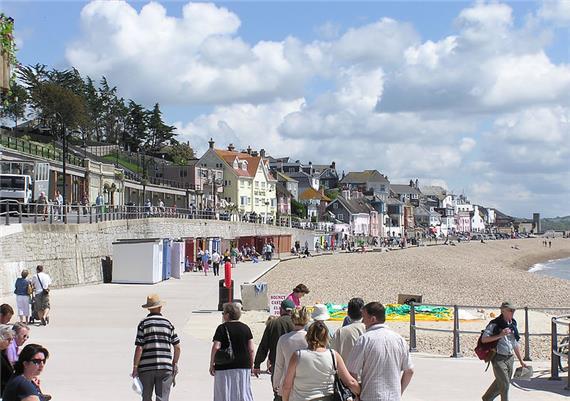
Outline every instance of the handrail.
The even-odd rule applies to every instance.
[[[566,315],[562,316],[554,317],[551,320],[551,375],[550,380],[561,380],[559,374],[559,370],[563,371],[562,364],[562,359],[566,358],[569,373],[565,389],[570,391],[570,315]],[[559,338],[558,327],[559,325],[563,325],[567,327],[566,333],[563,337],[562,342],[559,343],[558,338]]]
[[[466,330],[460,330],[459,309],[498,309],[498,306],[464,305],[434,304],[430,303],[420,303],[410,302],[410,339],[409,348],[410,352],[417,352],[417,331],[445,332],[453,334],[453,338],[452,357],[462,357],[461,351],[460,334],[480,334],[480,331]],[[423,327],[419,327],[416,322],[416,307],[425,306],[453,308],[453,329],[446,329]],[[528,314],[529,310],[546,311],[570,311],[570,307],[532,307],[526,306],[523,308],[525,315],[525,329],[519,333],[525,338],[525,344],[524,361],[531,361],[531,355],[530,337],[540,337],[551,336],[551,333],[530,333],[529,315]],[[570,318],[570,315],[563,317]],[[570,328],[570,321],[567,323]]]
[[[210,208],[205,209],[168,207],[163,206],[111,205],[76,204],[59,205],[51,203],[46,204],[34,203],[25,204],[12,199],[2,199],[0,203],[0,221],[4,221],[5,226],[16,220],[19,223],[34,224],[46,222],[50,224],[95,223],[102,221],[134,219],[163,218],[214,220],[270,225],[281,227],[306,229],[311,230],[311,228],[293,227],[290,220],[279,218],[275,219],[271,218],[265,219],[261,216],[248,214],[243,215],[235,211],[229,211],[222,209],[214,210]]]

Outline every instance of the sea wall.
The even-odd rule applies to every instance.
[[[122,239],[161,238],[215,237],[230,239],[242,236],[284,235],[291,234],[293,243],[307,231],[257,224],[208,220],[158,219],[125,220],[109,221],[93,224],[80,224],[60,225],[38,224],[13,225],[0,231],[0,294],[7,294],[13,291],[14,282],[24,267],[32,271],[38,263],[43,265],[54,280],[54,287],[65,287],[97,283],[102,283],[102,259],[112,255],[112,242]]]

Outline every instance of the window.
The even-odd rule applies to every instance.
[[[240,188],[244,188],[245,185],[243,180],[240,180]]]
[[[247,205],[250,205],[251,203],[251,198],[249,197],[247,197]]]
[[[241,196],[240,199],[240,205],[247,205],[248,203],[248,198],[245,196]]]
[[[339,220],[343,220],[343,214],[341,213],[340,212],[337,216],[337,217]]]
[[[260,199],[256,197],[255,200],[255,206],[259,206],[259,201]]]
[[[265,182],[261,182],[261,188],[264,189],[265,189]]]
[[[334,210],[338,209],[338,203],[334,203],[333,205],[333,209],[336,209]]]
[[[258,189],[259,187],[259,181],[255,181],[255,188]]]

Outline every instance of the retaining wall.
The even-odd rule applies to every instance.
[[[292,234],[292,244],[306,231],[258,224],[209,220],[183,220],[158,218],[151,219],[107,221],[96,224],[83,224],[61,225],[38,224],[12,225],[0,232],[0,294],[8,294],[13,292],[15,279],[19,277],[22,269],[26,268],[33,273],[36,265],[42,264],[54,281],[53,287],[65,287],[98,283],[102,283],[102,258],[112,255],[112,243],[118,239],[155,238],[212,237],[231,239],[242,236],[287,235]]]

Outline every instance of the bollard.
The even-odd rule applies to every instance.
[[[9,204],[7,203],[5,203],[5,224],[6,226],[10,225],[9,218]]]
[[[51,224],[53,224],[53,207],[50,203],[49,207],[49,211],[50,215],[49,222]]]
[[[22,204],[20,203],[18,203],[18,220],[19,224],[22,224]]]
[[[80,224],[80,206],[78,206],[77,209],[77,224]]]
[[[556,354],[558,346],[557,329],[556,318],[552,318],[551,323],[551,376],[548,380],[560,380],[558,368],[560,361],[560,357]]]
[[[417,352],[416,343],[416,329],[415,308],[415,302],[411,302],[410,305],[411,309],[410,310],[410,340],[409,351],[412,352]]]
[[[459,317],[458,312],[459,309],[457,305],[454,305],[454,311],[453,334],[453,352],[452,356],[453,358],[457,358],[462,357],[460,349]]]
[[[36,204],[34,204],[34,224],[38,223],[37,222],[37,215],[38,205]]]
[[[530,354],[530,338],[529,323],[528,306],[525,306],[524,310],[525,312],[525,336],[524,334],[525,340],[525,354],[523,360],[526,361],[532,361]]]

